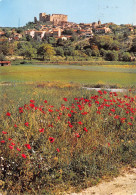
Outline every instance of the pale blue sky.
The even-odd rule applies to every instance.
[[[37,16],[39,19],[39,14],[40,12],[44,12],[48,14],[58,13],[63,14],[67,14],[68,16],[68,21],[72,22],[81,23],[79,22],[89,23],[100,20],[104,23],[109,22],[113,22],[117,24],[128,24],[128,23],[132,24],[132,23],[136,25],[136,0],[0,0],[0,26],[3,27],[7,26],[10,27],[18,27],[18,26],[20,22],[20,26],[26,25],[25,24],[30,21],[33,21],[34,16]]]

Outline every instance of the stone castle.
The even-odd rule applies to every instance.
[[[39,16],[39,22],[50,22],[56,25],[68,22],[68,16],[63,14],[55,14],[49,15],[51,14],[47,15],[46,13],[40,13]],[[36,17],[34,17],[34,22],[37,23],[38,21]]]

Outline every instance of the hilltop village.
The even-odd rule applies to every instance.
[[[40,13],[39,18],[35,17],[33,22],[28,22],[25,26],[16,28],[7,27],[0,27],[0,59],[2,60],[5,56],[9,57],[18,56],[23,56],[24,59],[30,59],[37,58],[41,56],[44,61],[47,57],[50,61],[51,58],[41,52],[42,44],[46,44],[46,46],[51,47],[52,51],[52,56],[56,56],[56,60],[59,56],[60,60],[92,60],[93,57],[110,61],[134,61],[136,54],[136,26],[129,24],[125,24],[117,25],[111,22],[103,24],[100,20],[98,22],[88,23],[76,23],[68,21],[68,16],[63,14],[52,14]]]
[[[66,33],[64,32],[72,29],[72,31],[78,34],[78,36],[82,37],[83,36],[87,38],[91,37],[93,36],[93,32],[97,34],[101,34],[110,33],[111,31],[111,30],[108,26],[107,28],[107,24],[101,24],[101,21],[91,23],[87,24],[83,23],[77,24],[72,22],[68,22],[68,17],[67,15],[59,14],[46,15],[45,13],[40,13],[39,16],[39,22],[35,16],[34,18],[34,22],[39,29],[37,32],[35,29],[30,29],[24,32],[27,34],[36,39],[40,41],[45,37],[51,37],[60,38],[64,40],[66,40],[72,37],[70,34],[71,33]]]

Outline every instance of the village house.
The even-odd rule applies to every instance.
[[[104,28],[96,28],[95,31],[96,34],[102,34],[111,33],[111,29],[107,27],[102,27]]]
[[[53,37],[58,38],[61,36],[61,29],[60,28],[58,29],[54,29],[53,32]]]
[[[29,30],[25,31],[25,34],[28,35],[30,35],[33,39],[35,35],[35,30]]]
[[[34,38],[38,41],[42,41],[43,37],[44,38],[46,31],[35,31],[35,35]]]
[[[0,66],[10,66],[11,64],[11,62],[9,61],[0,61]]]
[[[0,32],[0,37],[4,36],[5,34],[5,32],[1,31]]]

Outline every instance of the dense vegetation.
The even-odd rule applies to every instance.
[[[132,33],[126,25],[117,25],[113,24],[109,25],[109,26],[113,33],[107,34],[96,34],[91,38],[85,38],[85,36],[79,36],[81,32],[79,30],[76,32],[71,29],[69,30],[64,30],[63,33],[65,35],[70,35],[70,38],[67,40],[62,40],[61,38],[57,39],[53,37],[44,37],[42,41],[40,42],[28,35],[25,35],[25,30],[33,27],[38,30],[38,27],[32,23],[28,23],[25,27],[10,29],[12,28],[6,28],[0,29],[6,32],[5,36],[4,36],[0,42],[0,59],[4,59],[3,56],[10,56],[8,57],[17,56],[21,56],[25,59],[29,59],[30,60],[34,58],[40,60],[49,60],[53,59],[54,61],[71,60],[77,61],[86,60],[90,61],[95,57],[101,60],[112,61],[135,61],[136,49],[136,45],[135,26]],[[13,39],[9,42],[8,38],[11,37],[15,33],[20,33],[24,36],[17,41]]]

